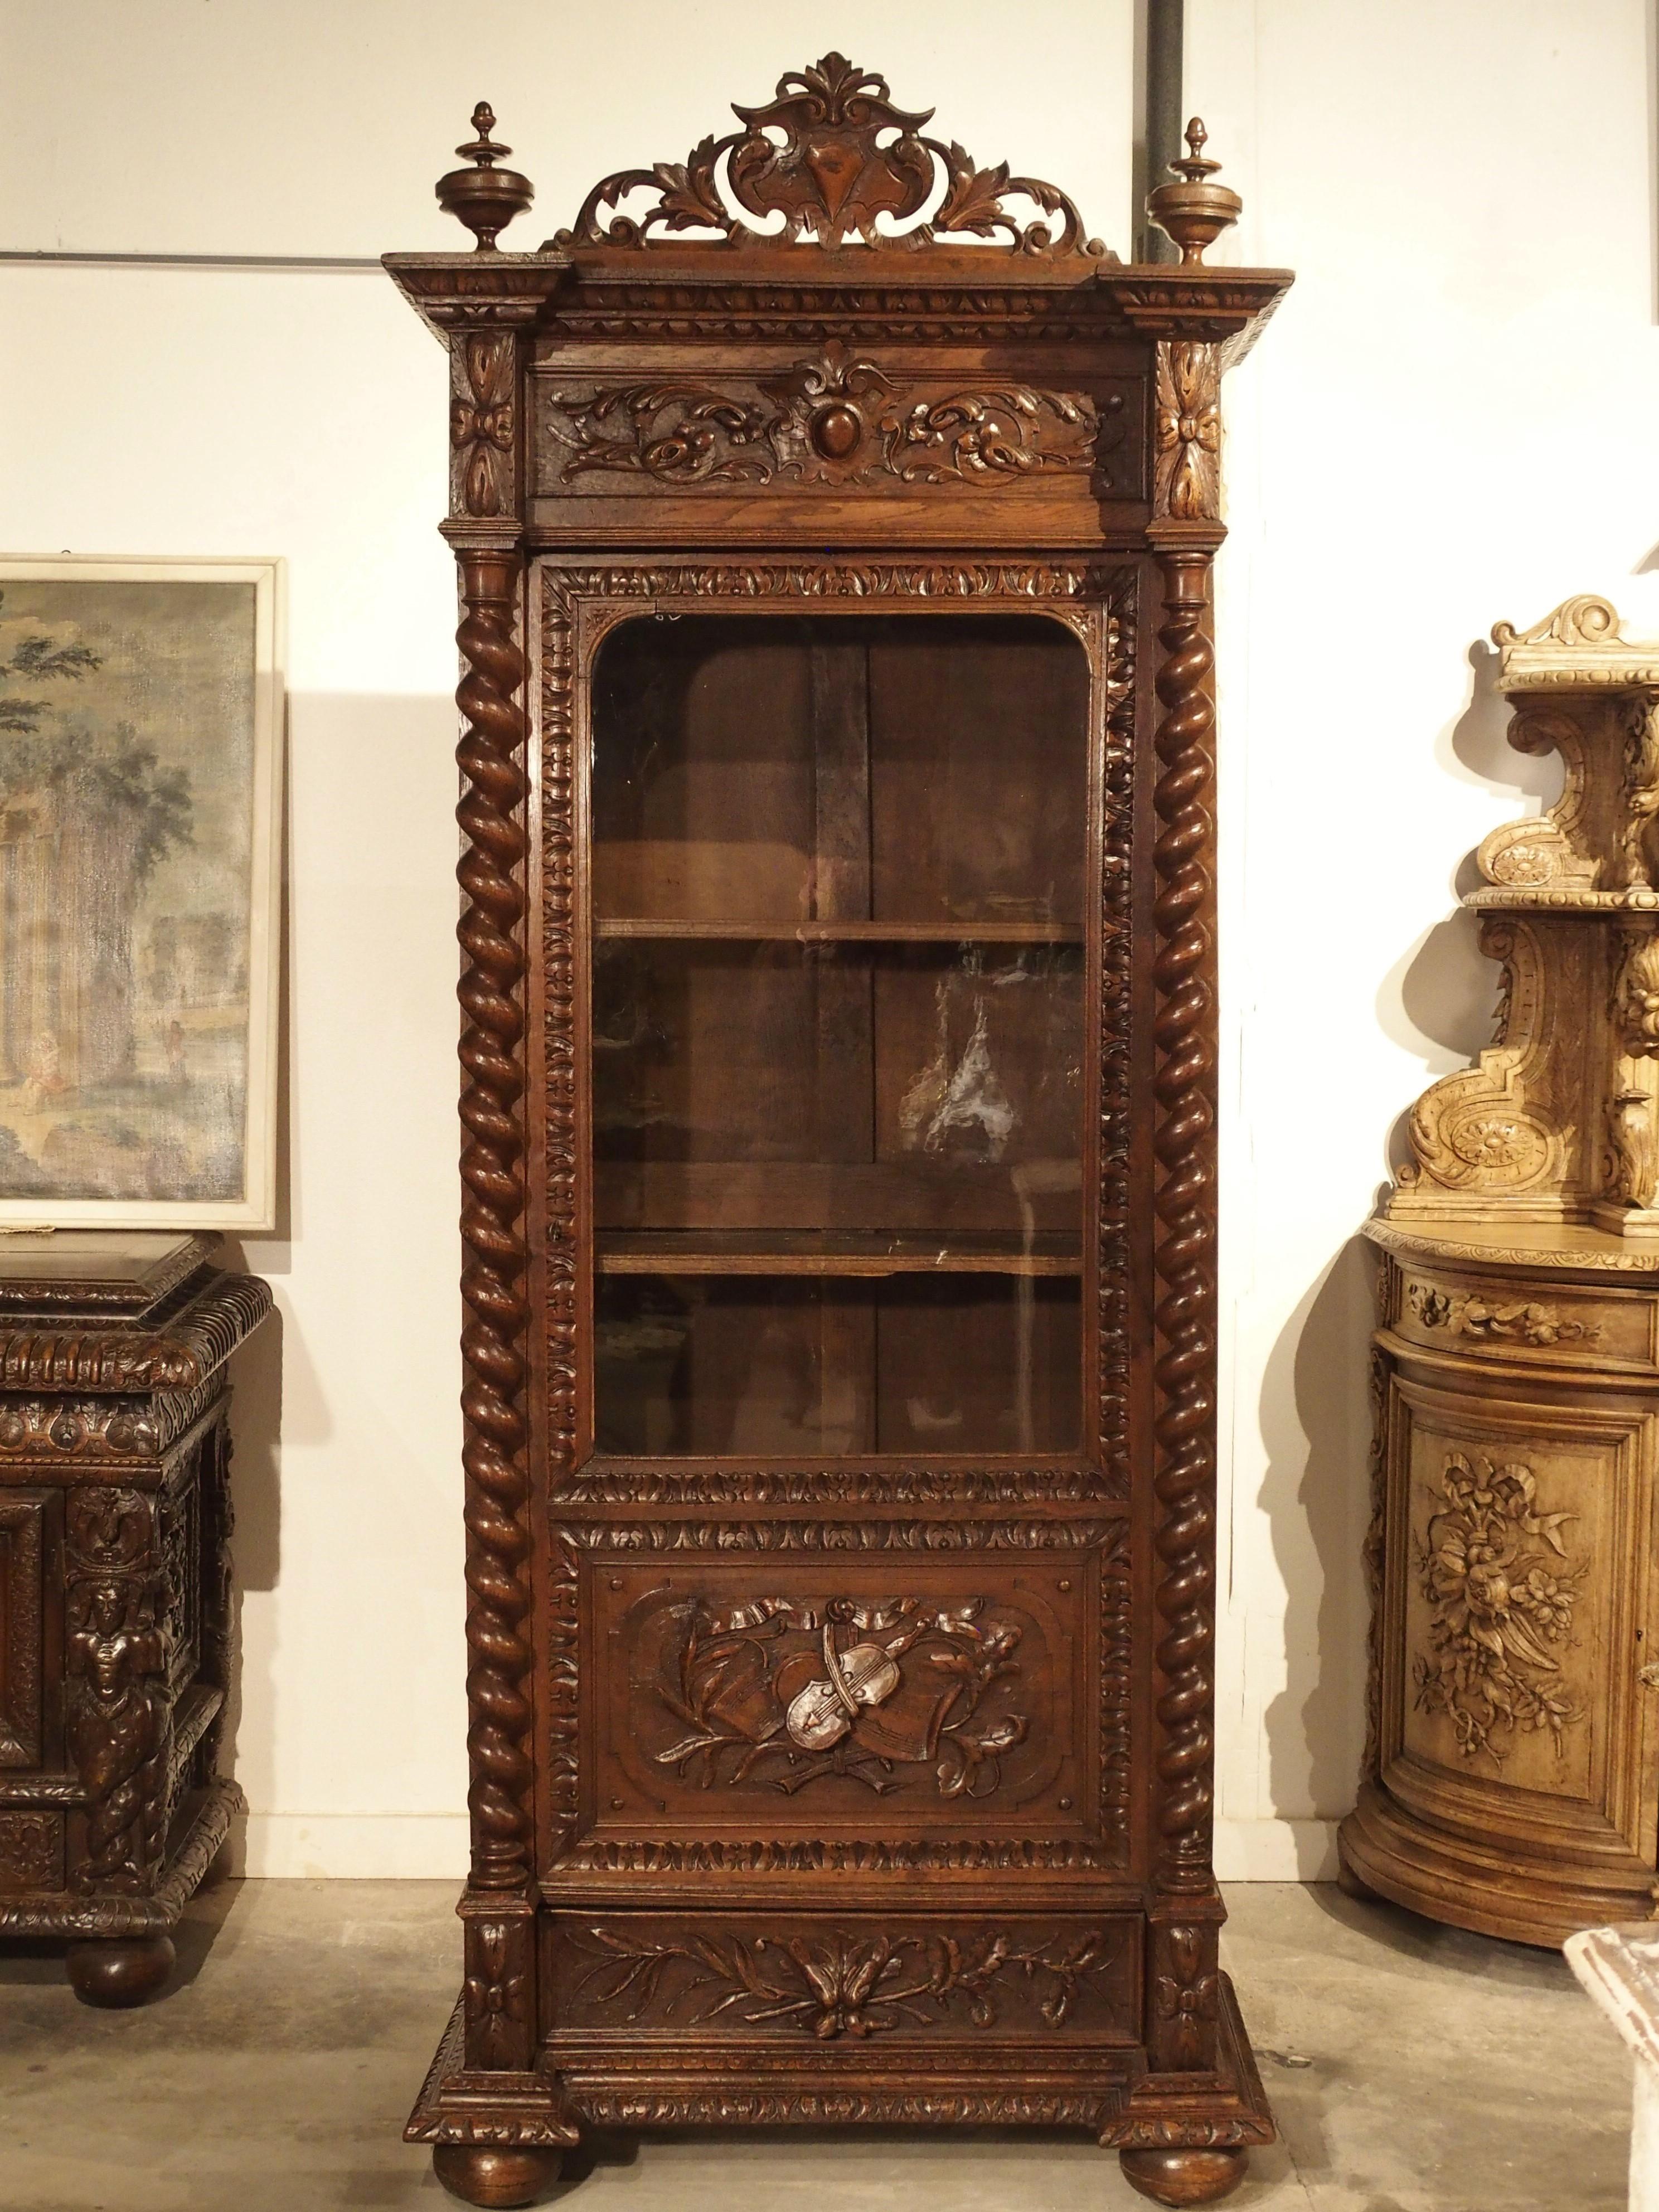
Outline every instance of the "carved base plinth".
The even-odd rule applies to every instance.
[[[537,2203],[557,2179],[562,2160],[559,2152],[525,2148],[440,2143],[432,2151],[435,2177],[450,2193],[465,2203],[485,2208],[526,2207]]]
[[[1554,1949],[1570,1935],[1588,1927],[1650,1919],[1656,1912],[1654,1872],[1635,1862],[1599,1868],[1528,1853],[1510,1836],[1496,1843],[1430,1826],[1376,1784],[1363,1785],[1358,1806],[1339,1828],[1338,1843],[1346,1889],[1371,1892],[1432,1919],[1490,1936]]]
[[[1239,2149],[1189,2148],[1163,2150],[1125,2150],[1119,2154],[1123,2175],[1138,2192],[1161,2204],[1176,2207],[1209,2203],[1228,2197],[1245,2176],[1249,2153]]]
[[[556,2178],[560,2154],[580,2142],[581,2126],[629,2130],[704,2126],[876,2125],[1076,2127],[1091,2130],[1103,2148],[1125,2154],[1125,2170],[1142,2193],[1172,2204],[1213,2202],[1241,2179],[1249,2149],[1273,2142],[1276,2132],[1229,1978],[1218,1977],[1215,2071],[1203,2074],[1152,2073],[1134,2050],[1081,2050],[1061,2060],[1023,2044],[977,2064],[959,2057],[945,2071],[930,2063],[925,2088],[917,2087],[913,2057],[883,2056],[876,2039],[811,2039],[809,2051],[763,2057],[753,2045],[702,2048],[690,2065],[684,2053],[644,2043],[629,2050],[611,2039],[593,2052],[561,2048],[557,2074],[476,2070],[465,2066],[465,2017],[458,2002],[405,2131],[405,2141],[433,2145],[436,2173],[451,2192],[475,2204],[527,2204]],[[484,2195],[485,2188],[522,2188],[532,2195]]]
[[[139,2005],[160,1992],[170,1978],[177,1954],[169,1937],[157,1935],[146,1938],[72,1942],[66,1954],[66,1974],[76,1996],[92,2007],[124,2009]]]

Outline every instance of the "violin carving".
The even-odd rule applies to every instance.
[[[659,1685],[660,1702],[692,1729],[653,1754],[656,1761],[708,1784],[760,1784],[791,1794],[830,1775],[848,1776],[883,1795],[901,1785],[902,1768],[930,1768],[939,1796],[986,1796],[1000,1781],[1000,1757],[1028,1737],[1029,1722],[1009,1704],[1022,1628],[1011,1620],[981,1621],[982,1599],[932,1607],[910,1598],[872,1605],[838,1597],[820,1607],[764,1597],[717,1612],[698,1600],[683,1608],[684,1631],[673,1660],[673,1679]],[[854,1641],[839,1644],[840,1631],[851,1631]]]

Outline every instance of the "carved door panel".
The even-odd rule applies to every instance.
[[[826,1864],[939,1868],[1119,1866],[1124,1864],[1128,1691],[1127,1529],[1113,1522],[962,1530],[947,1556],[921,1548],[933,1530],[878,1523],[842,1531],[810,1525],[579,1528],[562,1532],[562,1583],[574,1664],[554,1677],[576,1727],[556,1715],[556,1785],[570,1814],[563,1867],[592,1872],[790,1865],[821,1853]],[[641,1536],[673,1547],[641,1556]]]
[[[44,1576],[47,1515],[55,1504],[53,1493],[10,1491],[0,1493],[0,1768],[27,1769],[40,1767],[46,1755],[46,1624]]]
[[[1495,1401],[1488,1381],[1478,1398],[1395,1378],[1393,1387],[1388,1592],[1395,1678],[1387,1685],[1383,1744],[1386,1784],[1403,1802],[1442,1823],[1528,1836],[1566,1850],[1654,1857],[1653,1709],[1659,1698],[1641,1679],[1656,1628],[1648,1615],[1659,1419],[1632,1409]]]

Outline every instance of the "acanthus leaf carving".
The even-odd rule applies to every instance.
[[[608,176],[588,194],[571,230],[558,234],[557,245],[638,250],[665,235],[739,248],[811,243],[833,252],[854,240],[875,251],[915,250],[941,240],[975,239],[1030,258],[1109,259],[1100,242],[1085,239],[1077,210],[1058,188],[1037,179],[1010,175],[1006,163],[981,169],[961,147],[921,135],[933,111],[909,113],[893,104],[886,81],[831,52],[812,66],[780,78],[773,100],[757,107],[732,106],[742,129],[701,140],[683,163],[661,162]],[[654,197],[638,216],[612,211],[639,191]],[[1030,202],[1037,213],[1024,222],[1006,203]],[[936,191],[940,197],[931,219],[921,218]]]
[[[684,380],[549,392],[542,413],[546,435],[567,451],[557,476],[564,484],[595,471],[640,475],[672,489],[703,483],[765,486],[780,478],[864,486],[885,477],[896,483],[1008,483],[1036,474],[1089,471],[1105,446],[1121,440],[1124,393],[1115,390],[1104,397],[1105,424],[1091,397],[1012,384],[960,389],[916,398],[840,340],[831,340],[818,352],[744,391]]]

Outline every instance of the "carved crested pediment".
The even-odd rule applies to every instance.
[[[1040,179],[1011,176],[1006,162],[981,169],[960,145],[922,135],[933,111],[908,112],[893,104],[886,81],[832,52],[811,66],[781,78],[772,101],[754,108],[733,105],[741,129],[702,139],[683,162],[661,162],[609,175],[589,193],[571,230],[559,233],[554,245],[641,248],[671,237],[736,247],[811,244],[833,251],[854,242],[880,250],[914,250],[939,242],[986,242],[1012,252],[1052,259],[1073,256],[1115,260],[1098,240],[1086,240],[1077,209],[1063,192]],[[638,193],[648,198],[631,214],[621,204]]]

